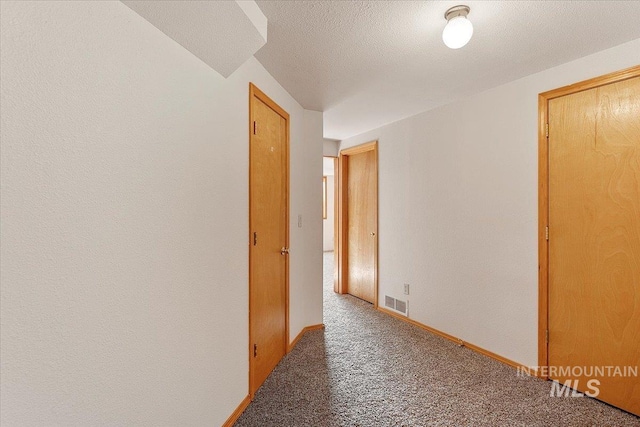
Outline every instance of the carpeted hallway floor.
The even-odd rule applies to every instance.
[[[639,418],[590,398],[550,397],[550,383],[533,378],[517,377],[514,369],[456,344],[374,310],[371,305],[353,297],[334,294],[332,290],[333,253],[325,253],[324,302],[324,321],[327,329],[307,333],[290,354],[284,358],[257,393],[254,400],[237,422],[235,426],[363,426],[552,426],[640,426]]]

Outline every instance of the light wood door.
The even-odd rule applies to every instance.
[[[347,167],[347,246],[347,292],[352,295],[371,303],[375,303],[377,243],[377,153],[374,149],[348,156]]]
[[[634,78],[549,100],[549,333],[548,363],[550,367],[640,367],[640,78]],[[600,382],[597,398],[640,416],[640,378],[635,376],[562,376],[550,370],[552,378],[564,383],[568,380],[577,381],[578,390],[593,393],[587,386],[587,380],[596,379]]]
[[[250,306],[250,390],[251,396],[257,390],[286,353],[288,335],[287,326],[287,254],[288,238],[288,115],[273,108],[278,107],[256,88],[252,88],[251,104],[250,157]]]

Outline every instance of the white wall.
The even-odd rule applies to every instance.
[[[327,175],[327,218],[323,220],[323,251],[333,251],[334,247],[335,209],[335,180],[333,175]]]
[[[221,425],[248,393],[247,321],[248,317],[248,81],[252,81],[291,114],[291,339],[305,326],[322,322],[320,193],[322,114],[304,111],[254,58],[250,60],[226,80],[120,2],[1,2],[1,7],[1,343],[0,425],[6,426],[55,425]],[[297,228],[297,212],[304,215],[304,228]]]
[[[341,148],[379,139],[379,229],[380,301],[386,294],[403,298],[403,283],[411,283],[410,317],[416,320],[520,363],[537,365],[537,93],[635,65],[640,64],[640,39],[599,53],[529,76],[444,107],[409,118],[343,141]]]
[[[323,139],[322,143],[323,145],[323,156],[327,156],[336,157],[338,156],[339,146],[340,141],[329,139]]]
[[[291,189],[290,230],[290,341],[294,340],[304,326],[322,324],[322,210],[322,193],[319,185],[322,175],[322,165],[320,161],[322,149],[322,136],[323,128],[322,113],[314,111],[304,110],[303,122],[304,128],[304,138],[296,144],[291,144],[291,170],[290,185]],[[302,227],[299,227],[298,215],[302,216]]]

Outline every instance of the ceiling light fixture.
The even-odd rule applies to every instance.
[[[463,5],[459,5],[448,9],[445,13],[445,18],[448,22],[443,31],[442,37],[445,45],[452,49],[457,49],[467,45],[473,34],[473,24],[466,18],[470,11],[470,7]]]

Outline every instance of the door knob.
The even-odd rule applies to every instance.
[[[289,254],[289,248],[287,247],[282,247],[280,252],[282,256]]]
[[[370,236],[374,236],[377,234],[374,232],[369,233],[372,235]]]

